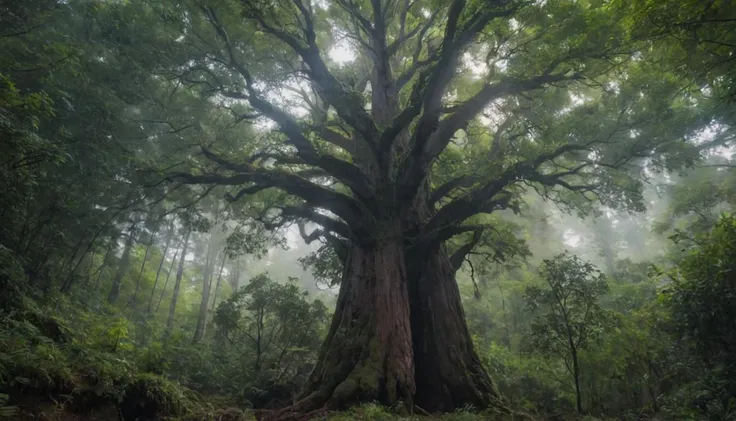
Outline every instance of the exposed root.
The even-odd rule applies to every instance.
[[[415,410],[417,410],[423,415],[430,417],[432,416],[430,413],[419,406],[415,404],[414,407]]]

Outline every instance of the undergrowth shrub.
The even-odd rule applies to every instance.
[[[12,404],[14,395],[34,395],[41,399],[51,396],[63,396],[66,403],[75,408],[93,409],[112,404],[119,406],[126,419],[148,418],[183,414],[193,408],[188,391],[177,382],[165,378],[158,374],[142,371],[135,359],[138,355],[131,347],[124,346],[128,333],[127,326],[113,321],[122,319],[115,316],[66,311],[67,305],[63,300],[55,303],[56,315],[51,307],[42,309],[31,306],[0,313],[0,391],[9,397],[0,406],[0,413]],[[62,318],[57,314],[67,314],[69,319]],[[145,365],[154,366],[152,360]]]

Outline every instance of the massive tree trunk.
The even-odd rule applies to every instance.
[[[478,408],[495,407],[504,409],[505,405],[475,352],[465,320],[459,291],[447,253],[440,247],[408,268],[405,261],[417,257],[407,250],[399,238],[373,247],[353,246],[346,263],[336,309],[328,336],[322,347],[318,361],[298,402],[288,410],[302,413],[323,408],[341,408],[354,403],[372,401],[394,406],[400,399],[411,408],[415,405],[430,412],[446,412],[470,404]]]
[[[302,413],[322,408],[340,408],[357,402],[376,401],[392,406],[401,400],[412,410],[415,405],[430,412],[448,412],[469,404],[479,408],[495,407],[505,411],[506,407],[496,387],[484,369],[474,349],[466,321],[453,266],[444,247],[439,244],[430,245],[410,239],[403,232],[417,228],[431,211],[421,194],[401,225],[395,223],[395,228],[377,232],[380,239],[369,245],[353,245],[346,260],[337,305],[330,330],[320,352],[318,362],[305,387],[300,400],[288,410]],[[276,418],[287,416],[281,412]]]
[[[417,388],[415,400],[417,406],[432,412],[447,412],[469,404],[478,408],[495,407],[505,409],[499,393],[483,367],[474,349],[465,318],[459,291],[454,275],[455,271],[443,247],[431,251],[428,256],[415,262],[419,270],[411,274],[410,281],[411,323],[413,338]]]
[[[383,231],[387,234],[368,245],[354,245],[350,248],[345,267],[336,309],[328,336],[322,346],[318,362],[305,386],[302,397],[291,410],[302,412],[323,408],[342,408],[351,404],[375,400],[387,404],[393,404],[401,400],[411,403],[415,392],[413,349],[409,316],[409,301],[402,239],[390,225]]]

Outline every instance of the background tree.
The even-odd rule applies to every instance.
[[[223,335],[232,351],[239,354],[243,361],[252,363],[250,367],[245,367],[247,378],[257,379],[249,386],[254,389],[245,394],[259,406],[268,405],[263,399],[268,398],[269,386],[277,385],[293,379],[305,366],[310,368],[313,363],[309,358],[315,356],[320,344],[320,330],[327,322],[327,307],[320,301],[307,302],[307,294],[301,292],[295,283],[280,284],[272,280],[264,273],[253,278],[219,306],[215,315],[215,325],[219,333]],[[235,376],[242,378],[245,373],[239,372]],[[281,404],[288,403],[292,396],[286,396],[286,401]]]
[[[695,352],[701,356],[710,374],[705,383],[711,382],[710,391],[705,397],[705,401],[710,401],[720,407],[719,411],[730,412],[736,395],[736,386],[733,381],[736,368],[733,363],[736,346],[736,327],[733,314],[736,302],[736,284],[734,280],[734,253],[736,253],[736,223],[732,216],[725,213],[711,232],[700,235],[694,239],[697,248],[691,249],[679,266],[678,275],[668,290],[668,304],[672,309],[673,320],[681,337],[689,339],[693,345]]]
[[[577,411],[583,413],[580,379],[580,352],[592,344],[610,320],[607,314],[598,304],[598,299],[608,291],[606,277],[591,265],[570,254],[562,254],[554,259],[544,261],[543,276],[550,288],[528,287],[526,293],[526,301],[531,310],[540,313],[537,320],[531,324],[531,338],[535,347],[544,352],[562,357],[573,381],[575,389]]]

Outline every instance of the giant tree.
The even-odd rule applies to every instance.
[[[447,411],[466,405],[504,407],[500,397],[474,351],[454,277],[467,252],[487,240],[494,227],[484,223],[483,214],[517,208],[522,194],[532,188],[547,199],[584,211],[591,200],[616,208],[643,209],[638,177],[642,165],[668,165],[670,152],[678,152],[701,121],[680,87],[679,80],[656,62],[645,60],[647,49],[625,38],[613,10],[596,1],[433,1],[429,0],[241,1],[215,0],[193,4],[181,2],[164,15],[181,26],[176,45],[189,51],[180,66],[168,70],[174,80],[199,92],[235,123],[259,123],[240,133],[243,138],[202,136],[201,154],[188,157],[201,168],[169,177],[187,182],[235,186],[230,200],[268,193],[260,219],[270,228],[298,222],[304,241],[329,243],[343,264],[337,307],[317,364],[292,410],[302,412],[373,399],[392,405],[400,400],[430,411]],[[329,57],[348,49],[355,57],[339,64]],[[302,224],[314,222],[320,227],[309,234]],[[445,243],[450,239],[461,246],[450,249]]]

